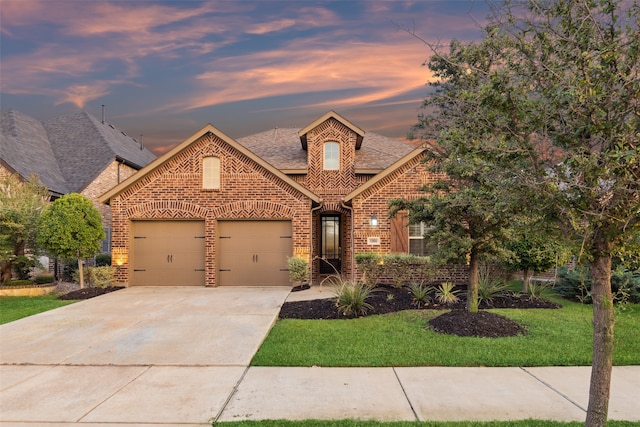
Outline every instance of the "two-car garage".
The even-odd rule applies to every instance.
[[[288,284],[287,257],[292,256],[292,232],[291,221],[271,220],[217,220],[217,237],[206,236],[204,220],[132,220],[132,233],[131,286],[205,286],[206,282],[206,268],[215,268],[216,286],[283,286]],[[206,265],[206,245],[213,245],[212,251],[215,255],[216,265]]]

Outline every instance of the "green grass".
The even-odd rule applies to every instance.
[[[6,323],[39,313],[70,304],[77,301],[69,300],[57,300],[57,295],[51,293],[50,295],[27,297],[0,297],[0,324]]]
[[[490,338],[461,337],[437,334],[429,329],[427,321],[443,312],[431,310],[411,311],[346,320],[301,320],[287,319],[278,321],[253,359],[252,366],[324,366],[328,367],[355,366],[379,367],[388,366],[586,366],[592,363],[592,307],[562,300],[563,309],[502,309],[490,310],[515,320],[527,326],[528,335],[494,339]],[[614,365],[640,365],[640,305],[633,305],[617,311],[616,319]]]
[[[479,422],[470,421],[452,422],[411,422],[407,421],[401,422],[388,422],[368,421],[346,420],[326,421],[316,420],[292,421],[280,420],[267,420],[261,421],[218,422],[213,425],[223,427],[533,427],[577,427],[585,425],[581,422],[565,422],[534,420]],[[639,422],[615,421],[608,421],[608,427],[625,427],[640,426]]]

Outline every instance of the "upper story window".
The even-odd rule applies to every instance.
[[[203,181],[202,183],[203,189],[220,189],[220,159],[217,157],[204,157],[202,167],[203,165]]]
[[[338,142],[324,142],[324,157],[323,170],[338,170],[340,166],[340,146]]]

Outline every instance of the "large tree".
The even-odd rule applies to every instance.
[[[49,198],[47,190],[36,176],[31,176],[27,182],[23,181],[16,175],[8,175],[0,177],[0,282],[3,283],[11,280],[13,267],[20,266],[20,270],[26,270],[26,267],[35,265],[35,257],[37,253],[37,247],[36,242],[39,219],[42,212],[46,206]]]
[[[44,248],[57,256],[77,259],[81,288],[84,288],[84,279],[82,259],[94,255],[99,251],[101,242],[105,237],[101,214],[89,199],[77,193],[71,193],[58,199],[42,214],[39,235],[39,241]]]
[[[530,0],[496,5],[483,39],[477,46],[456,42],[449,53],[437,52],[429,65],[443,64],[453,72],[439,75],[445,84],[456,86],[459,79],[476,78],[474,85],[467,85],[455,101],[461,111],[468,110],[467,123],[454,121],[451,128],[467,140],[467,145],[482,159],[493,162],[504,174],[503,186],[534,200],[532,206],[557,223],[568,235],[581,242],[580,257],[589,263],[593,281],[593,361],[586,426],[604,426],[607,420],[614,340],[614,318],[611,279],[612,255],[620,251],[640,225],[640,85],[639,72],[640,50],[640,7],[637,1],[591,0]],[[456,49],[469,52],[487,50],[492,64],[483,68],[472,61],[456,58]],[[513,165],[510,172],[505,167],[510,161]]]

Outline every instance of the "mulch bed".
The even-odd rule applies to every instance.
[[[59,296],[58,299],[63,300],[83,300],[88,299],[102,295],[111,292],[119,290],[125,287],[112,286],[103,288],[93,287],[87,287],[83,289],[79,289]]]
[[[424,309],[453,310],[430,320],[431,327],[438,332],[463,336],[493,337],[502,337],[526,334],[525,328],[506,317],[484,311],[477,313],[470,313],[465,309],[466,303],[463,292],[460,296],[460,301],[454,304],[443,305],[432,302],[417,308],[409,289],[381,286],[366,300],[373,308],[368,311],[366,315],[384,314],[406,310]],[[318,299],[307,301],[287,302],[283,304],[279,315],[280,319],[348,319],[354,316],[345,316],[338,312],[333,299]],[[493,298],[491,302],[482,301],[479,305],[481,309],[493,308],[544,309],[558,309],[561,305],[539,298],[532,298],[526,295],[508,293],[503,296]]]

